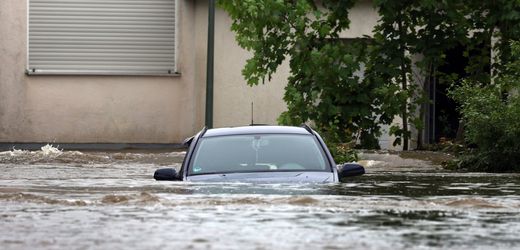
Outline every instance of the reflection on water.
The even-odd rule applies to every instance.
[[[155,182],[152,177],[153,171],[160,166],[178,167],[184,156],[183,152],[161,153],[96,153],[62,152],[49,149],[35,152],[18,151],[0,152],[0,244],[3,249],[81,249],[85,248],[148,249],[156,248],[267,249],[388,249],[399,248],[512,249],[520,246],[520,176],[509,174],[477,174],[413,171],[386,171],[381,167],[347,183],[318,185],[273,184],[265,185],[238,183],[226,184],[210,183]]]

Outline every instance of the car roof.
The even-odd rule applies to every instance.
[[[255,134],[295,134],[310,135],[311,133],[302,127],[282,126],[256,125],[254,126],[231,127],[225,128],[221,128],[209,129],[204,133],[203,137],[223,136],[230,135]]]

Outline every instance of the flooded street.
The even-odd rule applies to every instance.
[[[385,159],[374,157],[364,162],[367,167],[367,175],[353,178],[348,183],[315,185],[270,185],[164,182],[156,182],[152,177],[154,170],[161,167],[179,167],[185,152],[145,153],[97,153],[63,152],[50,147],[34,152],[14,150],[0,153],[0,244],[2,249],[345,249],[419,249],[442,248],[465,249],[520,249],[520,174],[448,173],[434,167],[422,166],[425,161],[402,161],[415,166],[384,166]]]

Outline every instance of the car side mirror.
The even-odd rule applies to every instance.
[[[365,174],[365,170],[364,167],[359,164],[355,163],[347,163],[343,164],[341,169],[340,169],[338,174],[340,179],[343,178],[348,177],[359,176]]]
[[[176,169],[172,168],[165,168],[161,169],[157,169],[154,174],[154,179],[160,181],[172,181],[179,180],[177,174]]]

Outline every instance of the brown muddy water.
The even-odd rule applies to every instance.
[[[0,249],[7,249],[430,249],[520,249],[520,174],[446,173],[425,161],[402,158],[387,154],[364,154],[367,175],[354,178],[348,183],[320,185],[268,185],[165,182],[155,182],[152,177],[154,170],[160,167],[179,167],[184,152],[158,153],[96,153],[62,152],[50,146],[33,152],[15,150],[0,153]]]

